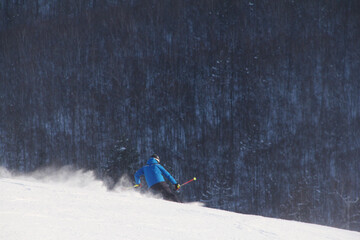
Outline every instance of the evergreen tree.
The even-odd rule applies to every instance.
[[[103,167],[103,174],[108,180],[108,187],[113,188],[120,178],[121,176],[126,175],[130,175],[135,172],[136,168],[139,164],[139,154],[135,148],[130,144],[129,139],[123,136],[118,140],[117,140],[110,151],[109,157],[107,159]]]

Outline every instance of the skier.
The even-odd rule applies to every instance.
[[[144,175],[148,186],[153,192],[157,192],[161,194],[165,200],[168,200],[176,202],[182,202],[178,198],[170,189],[163,176],[165,176],[173,185],[174,183],[175,190],[179,190],[180,186],[177,182],[164,167],[160,165],[160,159],[157,154],[153,154],[147,162],[147,165],[139,169],[135,174],[135,183],[136,183],[135,187],[141,187],[140,176]]]

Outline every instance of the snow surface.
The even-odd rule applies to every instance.
[[[289,240],[310,240],[360,240],[360,233],[311,224],[240,214],[203,207],[199,203],[182,204],[165,201],[152,196],[148,196],[119,186],[115,191],[107,191],[101,181],[96,180],[91,172],[71,171],[67,168],[54,172],[50,170],[35,173],[30,176],[14,176],[4,169],[0,168],[0,240],[7,240],[101,240],[127,240],[164,239],[169,240],[212,239]]]

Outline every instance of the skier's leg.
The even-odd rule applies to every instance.
[[[170,190],[169,185],[165,182],[164,182],[160,185],[162,185],[162,193],[164,197],[164,199],[176,202],[181,202],[179,198]]]
[[[150,188],[156,192],[162,193],[161,194],[165,200],[168,200],[176,202],[181,202],[179,198],[171,191],[167,183],[165,182],[161,182],[152,186],[152,187]]]

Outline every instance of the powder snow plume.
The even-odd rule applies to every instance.
[[[71,166],[65,166],[60,168],[56,168],[50,167],[37,170],[33,172],[24,174],[16,172],[11,172],[4,168],[0,168],[0,178],[4,177],[7,178],[19,179],[20,180],[35,181],[39,183],[45,183],[55,185],[59,185],[71,187],[82,188],[86,188],[101,191],[106,191],[106,188],[102,181],[96,178],[93,171],[78,170],[74,170]]]

